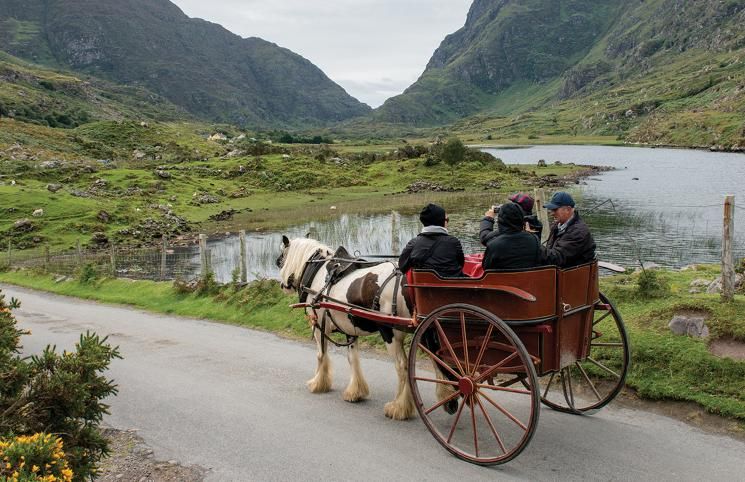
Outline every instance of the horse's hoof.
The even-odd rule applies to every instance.
[[[387,417],[392,419],[401,421],[409,419],[413,416],[414,409],[413,405],[408,406],[397,403],[394,401],[385,404],[384,408],[384,412]]]
[[[365,399],[369,396],[369,390],[365,387],[354,390],[348,389],[344,391],[343,396],[343,400],[348,402],[355,403],[361,401]]]
[[[458,409],[458,401],[454,399],[455,400],[451,400],[443,405],[444,410],[449,414],[451,415],[456,413]]]
[[[331,389],[331,383],[328,381],[319,381],[314,378],[305,383],[311,393],[328,393]]]

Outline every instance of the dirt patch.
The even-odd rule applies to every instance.
[[[712,354],[718,357],[727,357],[736,360],[745,361],[745,343],[729,338],[722,338],[720,339],[714,340],[709,344],[709,349]]]
[[[152,450],[134,430],[118,430],[107,428],[102,431],[109,442],[111,451],[110,456],[102,461],[98,472],[97,481],[121,481],[148,482],[161,481],[165,482],[198,481],[203,481],[207,470],[196,465],[184,466],[174,460],[168,461],[161,461],[154,459]]]

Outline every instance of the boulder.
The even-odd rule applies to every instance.
[[[163,170],[156,170],[154,171],[156,176],[162,179],[169,179],[171,178],[171,174],[167,171]]]
[[[109,222],[111,218],[110,214],[106,211],[102,210],[98,212],[97,216],[96,216],[98,220],[104,223],[108,223]]]
[[[24,233],[32,231],[34,227],[33,223],[29,219],[25,218],[16,221],[13,225],[13,231],[17,233]]]
[[[705,323],[705,317],[698,315],[675,315],[669,323],[668,326],[673,334],[678,335],[686,335],[697,338],[705,338],[709,336],[709,330]]]
[[[62,184],[51,183],[47,185],[47,190],[53,193],[55,193],[62,189],[63,188]]]
[[[710,294],[721,293],[722,289],[722,277],[720,276],[713,281],[707,286],[706,292]],[[738,290],[742,288],[744,284],[744,275],[740,273],[735,273],[735,290]]]
[[[139,160],[143,159],[146,157],[146,153],[138,149],[135,149],[132,155],[134,159]]]
[[[109,242],[108,238],[105,233],[101,232],[94,232],[91,238],[91,242],[94,246],[101,247],[105,246],[109,244]]]
[[[542,159],[538,161],[537,167],[541,168],[543,167],[547,167],[547,164],[545,160]]]
[[[662,268],[659,264],[652,262],[644,262],[642,263],[644,271],[645,270],[658,270]],[[638,273],[642,271],[642,267],[637,267],[634,272]]]
[[[700,293],[707,289],[711,282],[708,280],[701,278],[697,278],[692,281],[689,286],[689,293]]]

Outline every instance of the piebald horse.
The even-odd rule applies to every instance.
[[[385,416],[397,420],[404,420],[413,416],[415,408],[408,380],[408,360],[404,345],[405,332],[380,326],[369,320],[351,317],[344,313],[331,310],[306,308],[306,312],[314,326],[313,331],[318,350],[315,375],[306,384],[312,393],[327,393],[332,387],[332,373],[330,360],[326,348],[327,337],[334,331],[346,334],[350,340],[347,357],[351,370],[351,378],[343,394],[343,399],[350,402],[358,402],[368,397],[369,389],[361,370],[356,337],[369,335],[380,332],[385,342],[387,350],[393,358],[398,378],[398,387],[395,399],[384,406]],[[411,316],[411,308],[407,303],[401,286],[403,278],[392,276],[398,268],[393,262],[384,262],[373,266],[361,267],[344,276],[324,292],[329,298],[390,314],[394,307],[394,296],[398,316],[405,317]],[[308,301],[326,286],[327,265],[332,262],[334,252],[328,247],[313,239],[301,238],[290,240],[283,235],[281,253],[277,260],[277,265],[280,269],[281,285],[286,292],[296,291],[302,295],[305,287],[309,290]],[[321,267],[310,280],[306,271],[313,263],[322,263]],[[321,323],[325,316],[327,322]],[[325,333],[321,333],[322,325]],[[306,280],[303,284],[304,273]]]

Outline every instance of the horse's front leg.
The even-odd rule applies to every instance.
[[[322,335],[320,326],[314,329],[314,337],[316,341],[318,350],[317,355],[317,366],[315,376],[306,382],[309,391],[313,393],[325,393],[331,390],[332,382],[332,372],[330,358],[326,349],[326,341]]]
[[[348,350],[347,357],[350,367],[351,375],[349,384],[343,394],[343,399],[350,402],[357,402],[368,397],[369,393],[369,389],[366,381],[362,373],[360,365],[358,342],[355,338],[355,341],[349,345]]]
[[[385,405],[384,410],[386,416],[395,420],[405,420],[411,418],[415,412],[415,407],[408,379],[408,361],[404,345],[404,341],[405,333],[394,329],[394,337],[391,343],[387,344],[388,353],[393,357],[398,379],[398,389],[395,399]]]

